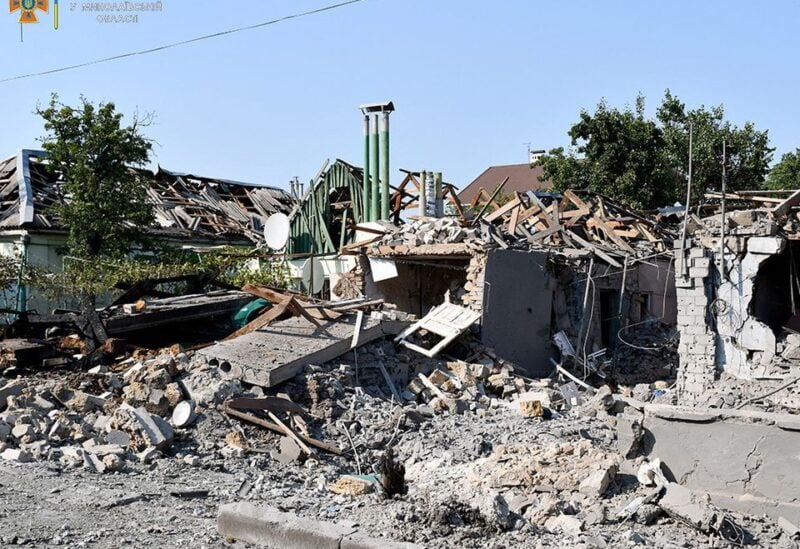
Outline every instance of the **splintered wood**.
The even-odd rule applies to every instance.
[[[518,242],[558,248],[563,254],[577,257],[593,255],[615,267],[621,266],[620,258],[638,253],[634,246],[641,241],[647,243],[649,250],[662,252],[668,249],[663,230],[656,221],[609,198],[586,191],[577,192],[566,190],[561,195],[546,193],[515,193],[513,199],[502,205],[497,205],[495,209],[479,220],[493,231],[489,233],[494,240],[507,246]]]

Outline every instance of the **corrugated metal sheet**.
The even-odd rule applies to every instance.
[[[324,169],[311,185],[300,203],[295,207],[290,215],[291,228],[288,252],[294,254],[306,253],[323,254],[335,253],[341,245],[352,242],[355,233],[349,227],[364,221],[363,188],[363,170],[338,159],[334,163]]]
[[[135,170],[148,184],[148,197],[154,208],[156,226],[148,229],[154,234],[182,238],[202,237],[208,239],[220,238],[227,241],[245,238],[255,243],[263,243],[263,222],[270,215],[277,213],[289,213],[296,201],[286,192],[278,188],[170,171],[159,168],[156,174],[146,170]],[[22,151],[22,154],[0,162],[0,228],[64,229],[52,206],[59,200],[61,181],[48,168],[41,151]],[[21,208],[32,206],[32,218],[26,221],[20,217]],[[21,156],[30,173],[20,178],[19,165]],[[27,181],[25,193],[20,193],[20,179]]]

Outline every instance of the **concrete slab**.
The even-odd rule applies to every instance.
[[[270,506],[256,507],[247,501],[220,505],[217,521],[217,529],[222,536],[273,549],[422,549],[420,545],[366,536],[353,527],[301,517],[292,513],[282,512]]]
[[[349,351],[355,326],[355,317],[323,322],[319,328],[304,318],[294,317],[227,341],[220,342],[198,352],[208,358],[217,360],[224,376],[264,387],[270,387],[294,377],[308,364],[319,364],[336,358]],[[358,342],[362,345],[387,335],[397,335],[407,323],[380,321],[371,318],[364,320]]]
[[[719,507],[735,510],[754,515],[767,514],[776,520],[781,516],[795,523],[800,523],[800,478],[796,474],[800,459],[800,432],[791,430],[797,423],[797,418],[791,415],[739,410],[700,410],[693,412],[684,408],[648,404],[645,408],[645,454],[662,460],[668,478],[695,492],[709,494],[713,503]]]

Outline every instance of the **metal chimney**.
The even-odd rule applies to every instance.
[[[395,109],[392,101],[382,103],[365,104],[360,106],[364,119],[365,150],[364,183],[363,199],[365,220],[374,221],[380,219],[388,220],[390,211],[390,166],[389,143],[389,116]]]

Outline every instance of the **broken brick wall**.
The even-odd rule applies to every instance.
[[[726,236],[724,265],[719,264],[720,238],[708,230],[687,239],[682,254],[678,241],[676,253],[676,283],[678,295],[678,327],[680,331],[678,389],[682,404],[705,405],[713,395],[711,388],[721,371],[741,379],[751,380],[769,375],[777,355],[791,350],[783,341],[783,325],[795,314],[791,304],[794,282],[785,255],[791,253],[785,237],[775,234],[777,230],[773,223],[750,226],[746,234],[733,233]]]

